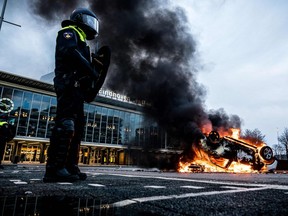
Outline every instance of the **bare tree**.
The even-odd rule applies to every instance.
[[[278,138],[279,143],[283,146],[284,146],[284,147],[286,151],[286,155],[288,155],[288,128],[284,128],[283,134],[282,132]]]
[[[274,144],[272,148],[273,148],[274,154],[278,156],[279,158],[280,160],[283,154],[284,156],[286,152],[286,151],[283,145],[279,144]]]
[[[264,136],[260,130],[256,128],[257,129],[252,130],[246,129],[242,135],[241,138],[247,140],[248,140],[252,142],[258,144],[256,143],[261,143],[265,142],[265,134]]]

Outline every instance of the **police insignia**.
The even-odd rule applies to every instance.
[[[69,39],[73,37],[73,33],[71,32],[64,32],[63,36],[65,37],[63,38]]]

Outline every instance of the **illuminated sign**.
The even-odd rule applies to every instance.
[[[98,94],[100,96],[113,99],[116,100],[125,102],[130,103],[131,103],[143,106],[147,104],[145,100],[138,100],[132,101],[128,96],[118,93],[115,92],[110,90],[104,89],[101,88]]]
[[[109,98],[116,100],[118,100],[126,102],[131,102],[129,97],[126,96],[112,91],[110,90],[105,90],[101,88],[99,92],[99,96],[101,96]]]

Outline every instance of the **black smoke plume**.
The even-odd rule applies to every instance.
[[[199,134],[202,126],[212,122],[214,128],[232,125],[240,126],[240,119],[236,116],[230,117],[222,110],[209,113],[204,106],[206,92],[204,87],[197,82],[196,76],[198,72],[199,64],[197,60],[196,44],[190,31],[186,15],[183,9],[171,5],[169,0],[91,0],[83,2],[89,3],[90,9],[96,13],[100,20],[100,30],[99,41],[100,45],[109,45],[112,50],[112,65],[109,71],[109,76],[106,82],[106,87],[117,92],[121,92],[134,99],[144,100],[151,104],[151,109],[147,114],[154,119],[172,135],[180,139],[190,146],[195,136]],[[31,2],[34,12],[50,21],[54,20],[65,15],[66,20],[74,8],[85,6],[82,1],[44,0],[35,0]]]
[[[74,9],[78,7],[78,6],[81,1],[77,0],[49,0],[45,1],[39,0],[31,0],[33,1],[28,1],[28,3],[33,12],[34,12],[39,15],[47,21],[52,22],[61,20],[69,18],[69,16]]]

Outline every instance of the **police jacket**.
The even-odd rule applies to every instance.
[[[11,141],[15,136],[16,131],[14,126],[5,121],[0,120],[0,139],[4,139],[1,141],[5,140],[7,142]]]
[[[82,87],[84,87],[85,83],[85,79],[97,79],[99,73],[95,69],[91,63],[90,56],[90,50],[85,40],[86,36],[84,32],[80,28],[76,26],[68,26],[61,29],[58,33],[56,41],[55,62],[55,71],[54,86],[56,91],[63,91],[68,90],[71,88],[80,87],[82,81],[83,84]]]

